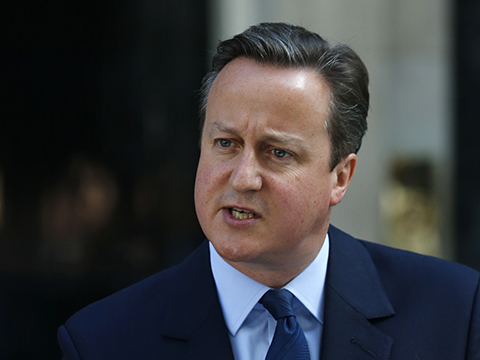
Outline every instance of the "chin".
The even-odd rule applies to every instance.
[[[251,245],[247,244],[240,244],[234,241],[226,241],[226,242],[210,240],[215,248],[218,254],[225,260],[231,262],[247,262],[252,259],[256,257],[256,253],[255,249],[252,249]]]

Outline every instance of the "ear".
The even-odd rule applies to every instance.
[[[355,171],[357,160],[357,154],[351,153],[346,157],[336,166],[332,172],[335,177],[335,184],[332,190],[330,201],[330,206],[334,206],[341,202],[346,192]]]

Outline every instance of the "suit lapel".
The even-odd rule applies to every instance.
[[[178,360],[213,360],[217,359],[228,360],[233,358],[228,332],[223,316],[210,266],[208,242],[206,242],[198,249],[183,263],[179,267],[179,275],[175,280],[182,286],[177,286],[174,293],[170,297],[171,301],[168,307],[164,321],[162,335],[178,343]]]
[[[325,289],[324,327],[322,339],[321,354],[321,360],[334,360],[339,359],[346,360],[389,359],[393,341],[389,336],[378,329],[372,322],[395,315],[394,310],[385,294],[384,288],[379,279],[377,271],[369,254],[359,241],[331,226],[329,230],[330,244],[330,250]]]

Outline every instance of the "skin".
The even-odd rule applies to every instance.
[[[327,118],[330,95],[328,86],[322,78],[311,69],[287,69],[258,63],[251,59],[237,58],[226,65],[214,82],[208,100],[195,187],[195,202],[198,219],[205,234],[222,258],[235,268],[255,280],[273,288],[283,287],[310,264],[321,249],[328,229],[331,209],[342,200],[355,170],[357,158],[355,154],[348,155],[330,172],[330,141],[326,129]],[[244,210],[244,219],[235,218],[232,208]]]

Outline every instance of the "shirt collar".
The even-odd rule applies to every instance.
[[[233,267],[220,257],[210,242],[210,256],[212,272],[215,280],[219,297],[227,327],[234,337],[251,311],[261,298],[270,288],[248,277]],[[307,268],[290,282],[284,288],[292,292],[295,296],[309,311],[319,322],[323,323],[323,317],[324,289],[329,249],[329,238],[327,234],[323,245],[318,255]],[[316,283],[319,286],[311,286]]]

